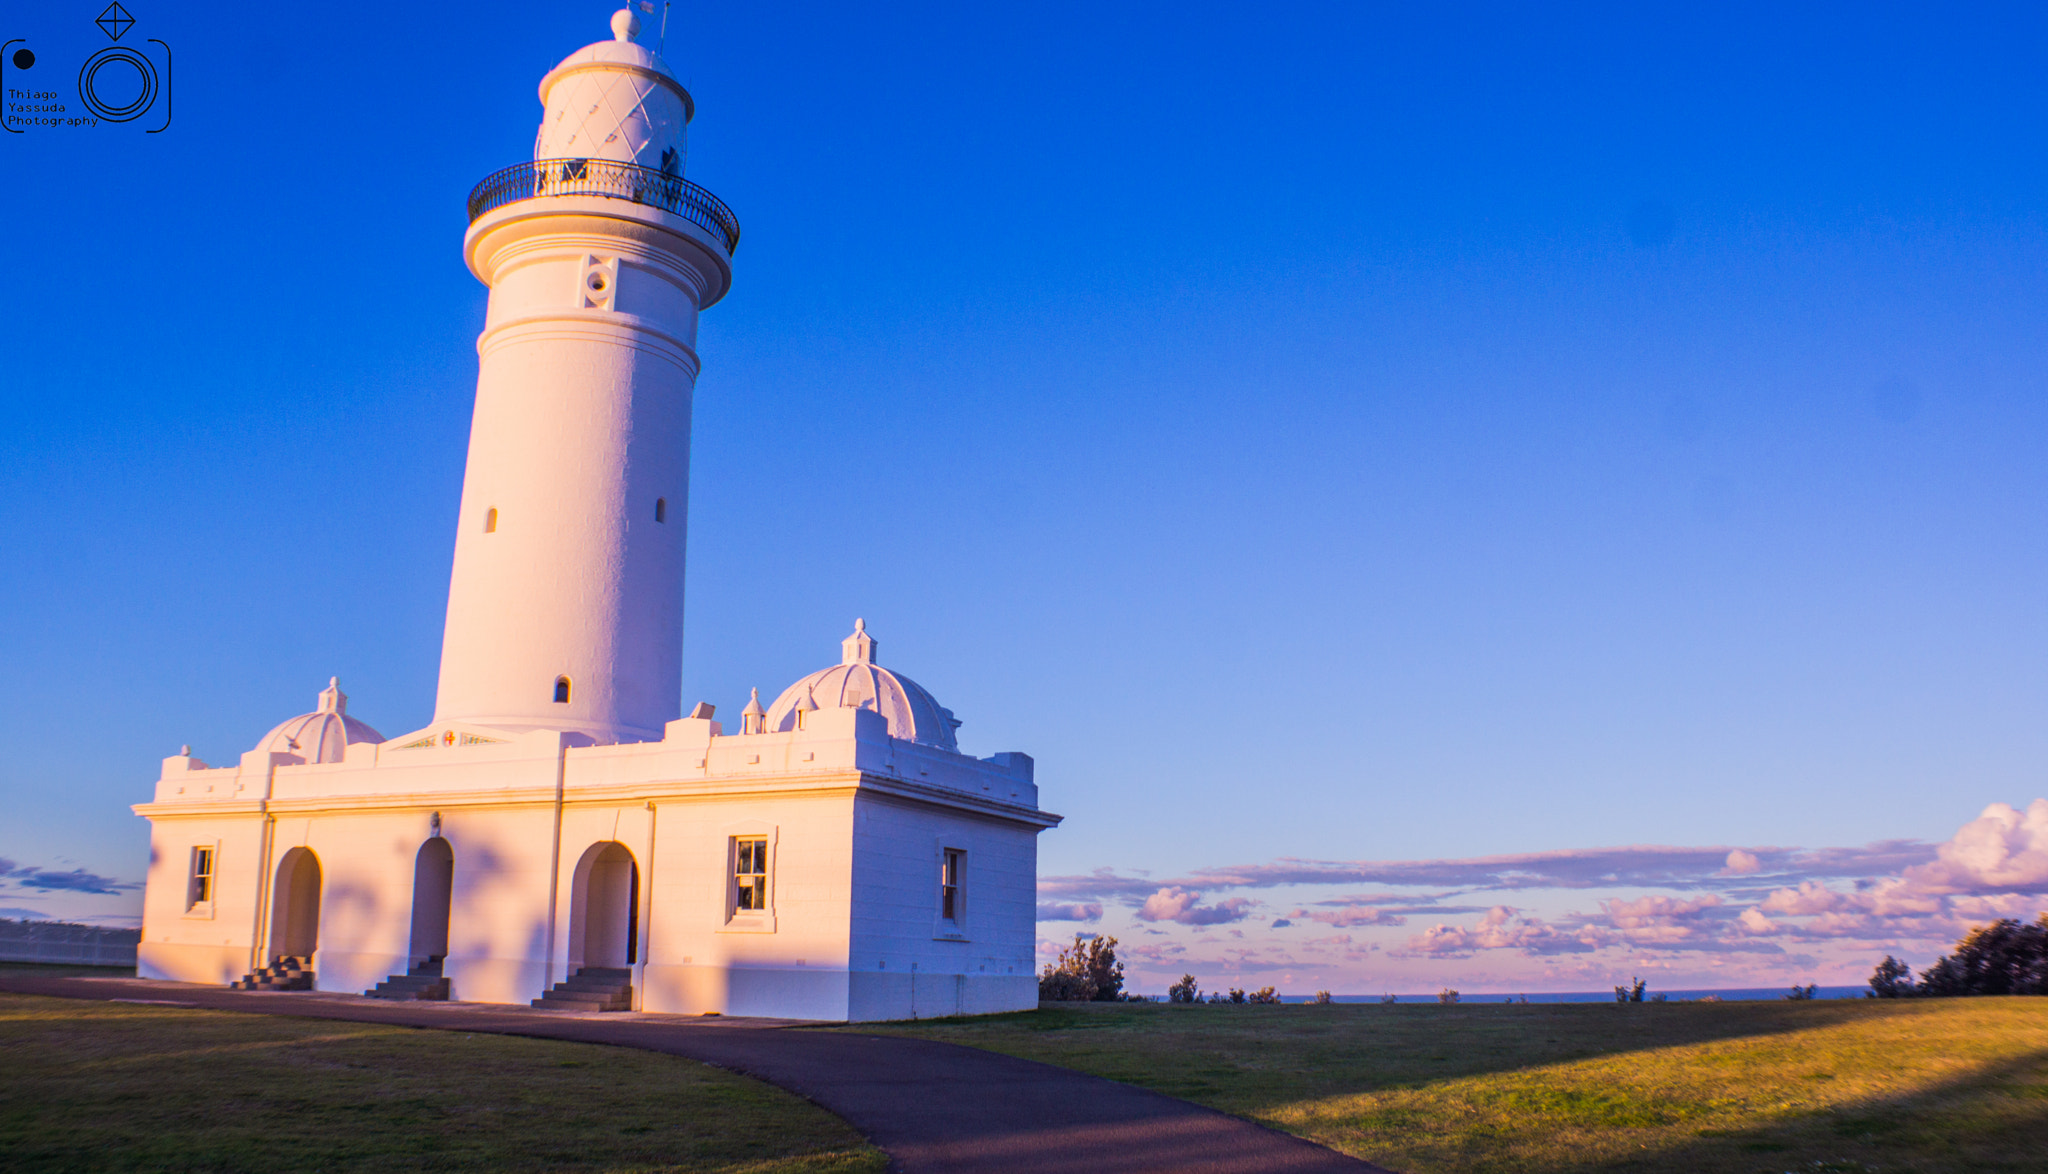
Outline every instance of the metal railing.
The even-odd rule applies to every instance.
[[[0,961],[132,966],[136,964],[140,930],[91,926],[68,923],[0,919]]]
[[[682,216],[720,238],[730,254],[736,247],[741,230],[733,212],[716,196],[682,177],[642,166],[601,159],[549,159],[517,164],[488,175],[470,194],[467,207],[471,224],[491,210],[519,201],[544,196],[596,196],[629,200]]]

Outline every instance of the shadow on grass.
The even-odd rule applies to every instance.
[[[1304,1099],[1420,1087],[1449,1079],[1493,1075],[1633,1052],[1759,1037],[1922,1013],[1923,1003],[1838,1001],[1687,1004],[1234,1005],[1064,1004],[1013,1014],[848,1029],[926,1036],[1083,1069],[1240,1112],[1255,1113]]]
[[[1649,1154],[1574,1167],[1588,1174],[1620,1174],[1652,1170],[1795,1172],[1799,1174],[1861,1174],[1883,1170],[1950,1171],[2041,1171],[2048,1168],[2048,1050],[2041,1050],[1904,1094],[1846,1103],[1745,1129],[1700,1129],[1690,1143],[1663,1146]]]

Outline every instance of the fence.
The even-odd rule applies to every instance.
[[[0,961],[116,966],[136,965],[140,930],[83,925],[73,923],[0,919]]]
[[[728,254],[735,250],[741,229],[731,209],[709,191],[676,175],[628,163],[601,159],[552,159],[520,163],[493,173],[480,182],[468,197],[468,212],[472,223],[488,212],[511,203],[536,197],[585,195],[627,200],[659,208],[680,216],[717,235],[724,242]]]

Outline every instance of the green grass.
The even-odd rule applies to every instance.
[[[887,1161],[841,1120],[800,1099],[760,1083],[675,1057],[603,1046],[165,1007],[0,995],[0,1168],[9,1171],[430,1171],[679,1171],[748,1174],[880,1174]]]
[[[1127,1081],[1263,1122],[1360,1157],[1416,1174],[1684,1171],[1702,1173],[2048,1171],[2048,998],[1694,1004],[1221,1006],[1069,1005],[1014,1015],[861,1028],[953,1041]]]

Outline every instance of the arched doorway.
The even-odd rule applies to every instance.
[[[322,872],[316,855],[306,847],[295,847],[285,853],[278,866],[272,907],[273,919],[270,942],[272,958],[290,957],[310,962],[317,949],[321,900]]]
[[[570,967],[625,967],[637,962],[637,922],[638,869],[632,853],[622,844],[612,841],[592,845],[583,855],[574,874],[570,925],[569,962]]]
[[[435,835],[423,844],[416,855],[410,945],[410,958],[416,964],[431,958],[445,957],[447,953],[452,893],[453,858],[451,849],[444,838]]]

